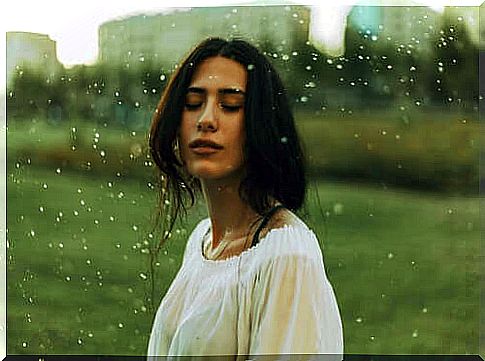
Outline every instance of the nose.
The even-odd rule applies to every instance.
[[[197,129],[203,131],[211,131],[213,132],[217,130],[218,126],[218,119],[219,115],[218,112],[219,108],[216,101],[207,102],[207,103],[197,122]]]

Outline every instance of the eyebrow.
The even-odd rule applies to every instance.
[[[244,91],[238,88],[226,88],[218,90],[218,93],[223,95],[230,94],[236,94],[245,95]],[[187,91],[189,93],[205,94],[206,90],[202,88],[196,87],[189,87]]]

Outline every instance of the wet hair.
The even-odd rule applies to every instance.
[[[196,193],[200,190],[200,181],[188,174],[180,159],[177,136],[180,127],[187,89],[199,64],[208,58],[220,56],[234,60],[247,68],[247,80],[244,113],[245,140],[244,149],[245,173],[239,188],[240,197],[256,212],[261,215],[268,211],[275,199],[280,202],[287,208],[294,211],[300,210],[304,202],[306,188],[305,165],[302,149],[284,87],[279,76],[267,58],[258,49],[247,42],[239,39],[227,40],[219,38],[208,38],[197,45],[179,65],[172,76],[156,109],[151,125],[149,143],[151,155],[160,172],[160,214],[168,224],[166,235],[171,231],[176,220],[180,213],[186,214],[187,205],[194,205]]]

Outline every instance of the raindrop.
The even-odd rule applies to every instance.
[[[135,232],[136,231],[138,230],[138,227],[135,225],[133,225],[132,228]]]
[[[74,216],[78,216],[79,214],[80,213],[76,210],[73,211]]]
[[[328,59],[325,61],[329,64],[333,64],[333,60],[332,59]]]
[[[115,219],[113,216],[110,216],[109,219],[112,223]]]
[[[167,78],[166,77],[163,73],[161,76],[160,74],[160,80],[163,81]]]
[[[427,307],[424,307],[422,310],[423,313],[427,313],[428,311]]]
[[[355,321],[358,323],[362,323],[363,321],[362,317],[357,317]]]
[[[58,245],[58,247],[62,249],[64,246],[62,242],[61,241]]]
[[[374,341],[375,340],[375,336],[371,335],[370,338],[371,341]]]
[[[395,139],[398,140],[400,139],[400,135],[396,134],[398,135],[395,135]]]
[[[287,143],[288,139],[287,137],[283,137],[280,139],[281,143]]]
[[[39,210],[40,212],[44,212],[44,208],[41,206],[40,205]]]
[[[415,102],[416,106],[420,106],[421,105],[421,101],[417,100]]]
[[[282,57],[282,59],[286,61],[289,60],[289,56],[286,54],[285,53]]]
[[[415,71],[416,69],[416,67],[412,66],[408,69],[411,71]]]
[[[391,70],[393,68],[392,65],[387,65],[387,69]]]
[[[43,189],[47,189],[48,187],[47,183],[43,183],[42,186]]]
[[[32,230],[31,229],[30,234],[33,238],[35,236],[35,232],[36,231]]]
[[[77,341],[77,342],[80,346],[83,342],[81,338],[78,338]]]
[[[389,258],[387,259],[391,259],[395,256],[394,255],[391,251],[390,253],[388,253],[387,257]]]
[[[22,347],[26,348],[28,344],[26,343],[28,342],[22,342]]]
[[[68,280],[68,283],[71,279],[71,277],[70,276],[66,276],[65,278],[67,282]]]
[[[60,174],[61,173],[61,169],[59,168],[57,168],[56,171],[57,174]]]
[[[302,96],[300,99],[300,101],[304,103],[308,101],[308,97],[306,96]]]
[[[253,70],[255,68],[254,64],[249,64],[247,67],[248,70]]]
[[[308,71],[309,71],[313,68],[309,65],[304,68]]]
[[[418,330],[414,330],[412,336],[414,338],[418,337]]]
[[[141,273],[139,274],[140,278],[142,278],[143,280],[147,280],[148,277],[147,276],[145,273]]]
[[[338,64],[337,63],[336,68],[340,70],[343,69],[343,65],[342,64]]]
[[[372,41],[377,41],[378,37],[376,35],[372,35],[371,38]]]

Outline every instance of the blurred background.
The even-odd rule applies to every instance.
[[[308,157],[310,184],[304,216],[321,241],[327,273],[336,293],[343,320],[346,353],[478,354],[479,350],[479,156],[478,87],[479,7],[379,6],[358,6],[323,7],[296,5],[230,6],[175,9],[126,15],[103,21],[97,30],[97,56],[86,64],[61,63],[56,43],[48,34],[9,30],[6,35],[7,183],[7,317],[9,354],[99,354],[144,355],[154,312],[180,265],[185,242],[195,224],[206,215],[202,200],[177,227],[155,263],[155,272],[149,271],[150,250],[160,237],[153,227],[157,196],[154,167],[147,150],[147,132],[155,106],[182,56],[207,36],[242,37],[262,49],[282,75]]]

